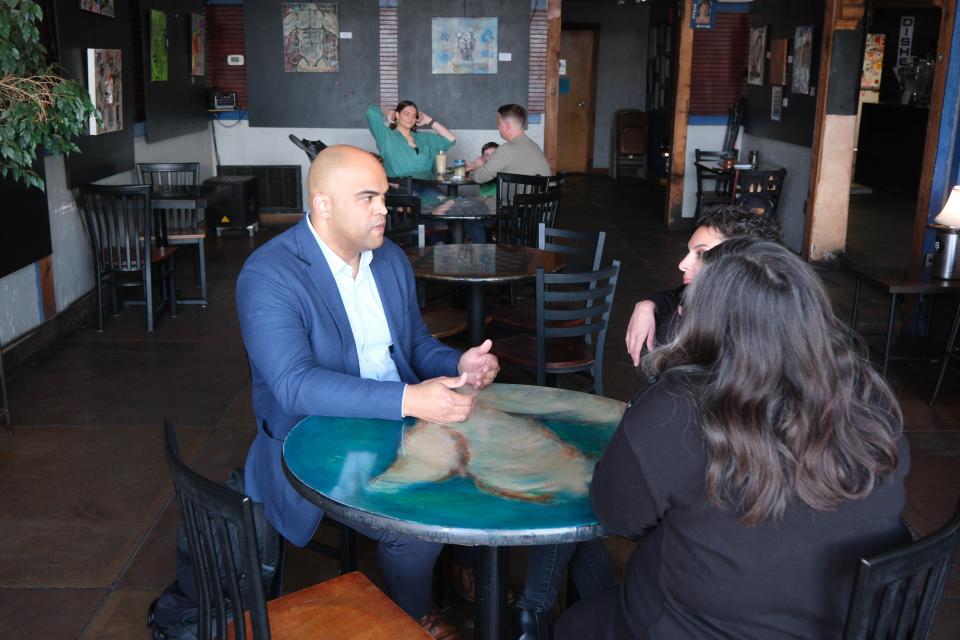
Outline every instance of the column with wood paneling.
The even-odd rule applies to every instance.
[[[692,13],[692,0],[683,0],[683,10],[678,17],[679,42],[676,69],[676,80],[671,153],[670,181],[667,202],[667,213],[666,220],[668,227],[672,228],[679,225],[682,215],[686,157],[686,146],[692,70],[693,32],[689,25],[690,17]]]
[[[556,173],[557,167],[558,145],[558,116],[559,54],[561,43],[561,0],[547,0],[547,65],[545,99],[544,132],[544,152],[552,171]]]

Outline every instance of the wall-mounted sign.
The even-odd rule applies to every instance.
[[[900,22],[900,29],[896,55],[897,59],[896,66],[901,67],[909,63],[912,56],[912,45],[914,29],[916,20],[914,16],[902,16]]]

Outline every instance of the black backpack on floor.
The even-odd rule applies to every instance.
[[[197,587],[191,551],[187,541],[183,523],[178,527],[176,545],[177,559],[176,572],[177,580],[168,586],[160,596],[150,604],[146,624],[151,630],[153,640],[198,640],[199,601],[197,595]],[[254,519],[258,549],[261,561],[261,576],[264,592],[277,594],[282,582],[283,540],[264,515],[262,504],[254,502]],[[232,471],[224,486],[243,494],[243,470],[239,468]],[[233,556],[238,557],[238,545],[235,535],[231,535]],[[239,586],[242,598],[246,591],[246,583],[242,579]]]

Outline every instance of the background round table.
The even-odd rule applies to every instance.
[[[453,244],[461,244],[464,240],[464,229],[463,222],[468,221],[486,221],[494,219],[501,215],[510,215],[498,213],[495,199],[479,197],[427,197],[421,198],[421,216],[428,219],[447,222],[450,227],[451,237]]]
[[[463,423],[446,425],[418,422],[349,418],[307,417],[291,430],[283,446],[283,464],[288,479],[303,496],[348,524],[358,524],[438,542],[478,546],[477,638],[498,638],[504,627],[506,556],[498,547],[582,541],[604,533],[589,505],[588,486],[593,467],[619,423],[625,405],[618,401],[573,391],[531,386],[495,384],[481,391],[471,417]]]
[[[472,178],[466,177],[457,179],[453,179],[453,172],[449,171],[443,174],[438,174],[432,171],[426,171],[424,172],[416,172],[410,175],[411,180],[415,183],[419,184],[432,185],[446,189],[447,196],[457,196],[459,186],[466,185],[473,185],[477,184]]]
[[[450,244],[408,249],[407,254],[416,277],[425,279],[470,285],[470,294],[468,300],[468,332],[471,345],[478,345],[483,339],[485,312],[482,286],[494,284],[509,284],[532,280],[536,277],[537,267],[543,267],[546,272],[554,272],[563,267],[564,261],[562,255],[529,247],[503,244]]]

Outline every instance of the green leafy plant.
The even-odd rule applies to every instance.
[[[0,176],[12,175],[15,180],[22,180],[26,185],[44,189],[44,183],[33,167],[37,152],[41,147],[53,154],[80,151],[71,139],[87,130],[88,118],[92,115],[99,118],[83,86],[60,75],[55,65],[48,64],[46,51],[41,43],[38,25],[43,15],[40,6],[32,0],[0,0]]]

